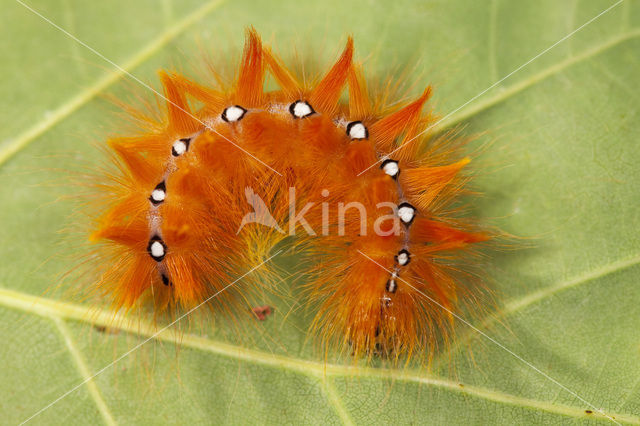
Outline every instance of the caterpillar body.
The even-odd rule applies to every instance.
[[[93,222],[90,237],[102,259],[95,290],[109,297],[116,308],[130,308],[151,299],[157,313],[172,308],[191,308],[211,298],[215,311],[231,315],[252,305],[252,297],[268,288],[276,271],[267,264],[258,272],[242,275],[271,255],[274,246],[282,242],[307,254],[308,266],[303,300],[315,314],[310,329],[327,346],[359,356],[380,353],[409,356],[433,348],[438,336],[447,336],[459,307],[475,303],[473,284],[466,284],[463,262],[476,244],[488,240],[491,235],[460,215],[456,202],[468,179],[461,171],[470,160],[460,155],[460,144],[448,136],[433,137],[426,131],[435,118],[421,111],[432,93],[429,86],[419,98],[393,111],[369,96],[361,66],[353,61],[353,42],[350,38],[338,61],[312,85],[304,84],[265,46],[251,28],[236,77],[230,87],[209,88],[175,73],[160,72],[167,112],[161,121],[141,116],[142,128],[138,136],[114,138],[108,142],[117,170],[98,185],[101,213]],[[267,92],[264,88],[267,74],[278,84],[278,90]],[[341,100],[346,89],[349,101]]]

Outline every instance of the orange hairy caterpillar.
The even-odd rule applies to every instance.
[[[266,272],[243,276],[269,257],[275,245],[282,242],[311,255],[304,302],[318,310],[310,330],[321,336],[322,343],[359,356],[383,352],[397,357],[431,349],[438,336],[447,338],[456,311],[476,300],[461,263],[474,244],[490,239],[488,234],[460,216],[457,202],[467,180],[460,172],[470,159],[458,156],[458,144],[446,137],[432,138],[426,131],[434,118],[421,112],[432,91],[428,87],[418,99],[392,112],[369,97],[360,65],[353,62],[353,42],[350,38],[339,60],[313,85],[302,84],[262,42],[256,32],[250,29],[237,76],[230,87],[208,88],[175,73],[160,72],[167,112],[163,121],[143,117],[144,128],[140,135],[109,140],[118,169],[100,187],[103,213],[94,221],[91,240],[100,243],[99,252],[106,256],[96,290],[111,297],[116,308],[130,308],[150,298],[158,313],[170,308],[187,309],[213,299],[217,308],[232,314],[239,305],[252,306],[252,295],[270,286],[273,267],[263,265]],[[266,74],[271,76],[280,89],[266,93],[264,89]],[[346,87],[349,102],[340,101]],[[247,214],[247,202],[254,210]]]

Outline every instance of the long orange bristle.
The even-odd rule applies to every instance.
[[[311,102],[315,105],[318,110],[331,115],[335,110],[339,98],[343,89],[352,66],[353,48],[353,39],[349,38],[346,46],[341,56],[335,64],[312,91],[310,98]]]

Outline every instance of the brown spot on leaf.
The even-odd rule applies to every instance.
[[[266,306],[259,306],[252,309],[252,311],[256,318],[260,321],[264,321],[268,315],[269,316],[272,312],[273,310],[274,309],[269,306],[265,305]]]

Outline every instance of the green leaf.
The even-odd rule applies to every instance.
[[[4,0],[0,17],[0,97],[3,101],[0,122],[0,336],[2,340],[0,402],[3,423],[18,423],[31,417],[37,424],[90,423],[352,423],[515,424],[608,421],[596,408],[622,423],[640,424],[640,237],[640,149],[636,146],[640,135],[640,3],[626,0],[522,68],[525,63],[615,3],[613,1],[437,1],[353,2],[137,1],[85,2],[78,0],[28,0],[29,5],[122,68],[117,69],[15,1]],[[502,306],[499,317],[473,323],[475,330],[460,324],[459,341],[449,353],[439,353],[432,371],[415,367],[394,369],[327,363],[304,338],[310,319],[298,311],[285,318],[286,306],[239,341],[225,332],[223,320],[207,335],[187,326],[152,337],[156,329],[146,322],[114,320],[113,315],[72,300],[65,291],[51,291],[57,276],[73,266],[71,244],[57,232],[68,223],[73,203],[66,199],[78,189],[54,184],[65,178],[63,170],[102,164],[101,154],[93,147],[118,128],[117,109],[101,97],[106,92],[126,100],[148,91],[125,77],[125,71],[158,89],[155,71],[161,67],[191,71],[201,63],[201,49],[232,57],[222,68],[234,63],[247,25],[252,25],[289,60],[294,44],[321,63],[332,58],[350,33],[371,80],[407,66],[409,85],[435,84],[434,109],[444,117],[437,130],[464,124],[463,134],[483,134],[469,149],[483,145],[475,187],[486,195],[475,204],[475,213],[508,232],[531,239],[532,248],[497,253],[486,266]],[[515,73],[467,104],[471,99],[516,69]]]

